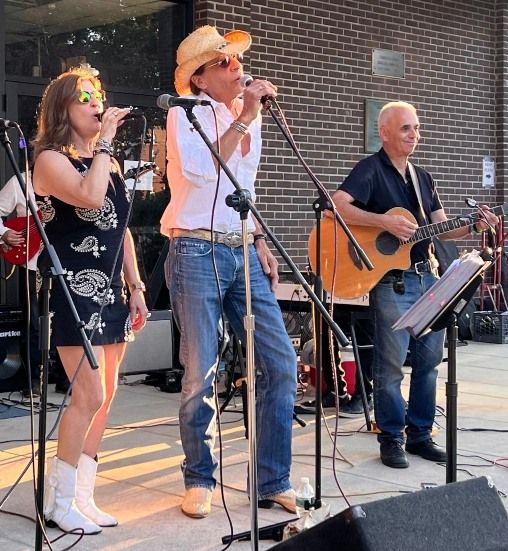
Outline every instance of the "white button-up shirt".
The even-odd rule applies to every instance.
[[[212,154],[208,149],[198,132],[194,130],[183,108],[176,107],[169,110],[167,120],[167,174],[172,197],[161,219],[161,233],[168,236],[171,229],[204,229],[211,230],[212,211],[217,182],[217,173]],[[241,140],[227,163],[228,167],[243,189],[247,189],[255,200],[254,184],[261,154],[261,113],[249,126],[250,140],[250,149],[246,155],[242,157]],[[228,129],[234,118],[229,109],[223,104],[215,101],[202,92],[198,98],[210,100],[217,117],[217,132],[212,108],[207,106],[196,106],[193,111],[212,144],[217,142],[217,135],[222,136]],[[213,230],[221,232],[241,231],[241,222],[239,213],[225,204],[225,197],[234,192],[235,188],[225,173],[220,169],[220,179],[215,210]],[[248,223],[250,232],[255,229],[251,214]],[[241,112],[242,100],[237,97],[237,112]]]

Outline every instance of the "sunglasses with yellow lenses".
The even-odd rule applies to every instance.
[[[103,91],[95,90],[91,92],[85,90],[81,90],[78,94],[78,102],[85,104],[90,103],[93,96],[97,101],[104,102],[105,100],[105,92]]]

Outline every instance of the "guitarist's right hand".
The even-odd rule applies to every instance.
[[[384,215],[384,223],[383,228],[390,233],[394,235],[401,240],[406,241],[412,237],[417,229],[418,225],[412,222],[403,216],[401,215]]]
[[[17,246],[21,246],[25,241],[24,232],[9,229],[4,233],[2,237],[2,241],[7,245],[11,247]]]

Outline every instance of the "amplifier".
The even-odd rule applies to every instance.
[[[124,357],[120,369],[120,375],[137,374],[141,374],[156,371],[171,370],[173,366],[173,329],[172,314],[171,310],[159,310],[157,311],[152,311],[143,330],[137,333],[134,342],[128,343]]]
[[[307,341],[313,337],[311,306],[311,301],[308,294],[301,284],[296,282],[293,272],[281,272],[279,282],[275,295],[281,309],[286,329],[296,350],[299,351]],[[341,319],[341,323],[349,327],[351,323],[350,318],[353,312],[357,313],[368,312],[369,300],[369,294],[353,299],[341,299],[334,296],[334,321]],[[311,284],[310,278],[307,274],[303,274],[307,281]],[[330,295],[327,293],[327,303],[330,304]]]
[[[278,284],[275,294],[278,301],[290,302],[294,304],[301,302],[311,302],[308,294],[300,283],[287,282],[283,281]],[[369,295],[367,294],[353,299],[342,299],[334,296],[334,304],[342,305],[361,306],[369,306]],[[327,294],[327,302],[330,303],[330,296]]]
[[[0,310],[0,392],[8,392],[21,389],[22,383],[22,379],[20,371],[22,367],[20,352],[20,340],[23,321],[22,310],[9,307],[2,307]]]

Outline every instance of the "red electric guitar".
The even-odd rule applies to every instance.
[[[35,254],[39,251],[41,243],[41,238],[32,216],[28,216],[28,225],[27,224],[27,217],[22,217],[12,218],[4,222],[4,226],[10,229],[23,232],[26,240],[27,229],[28,231],[28,239],[20,246],[10,246],[4,243],[0,247],[0,255],[11,264],[20,265],[33,258]],[[39,220],[42,220],[42,213],[38,211]],[[27,242],[28,244],[28,255],[27,252]]]

